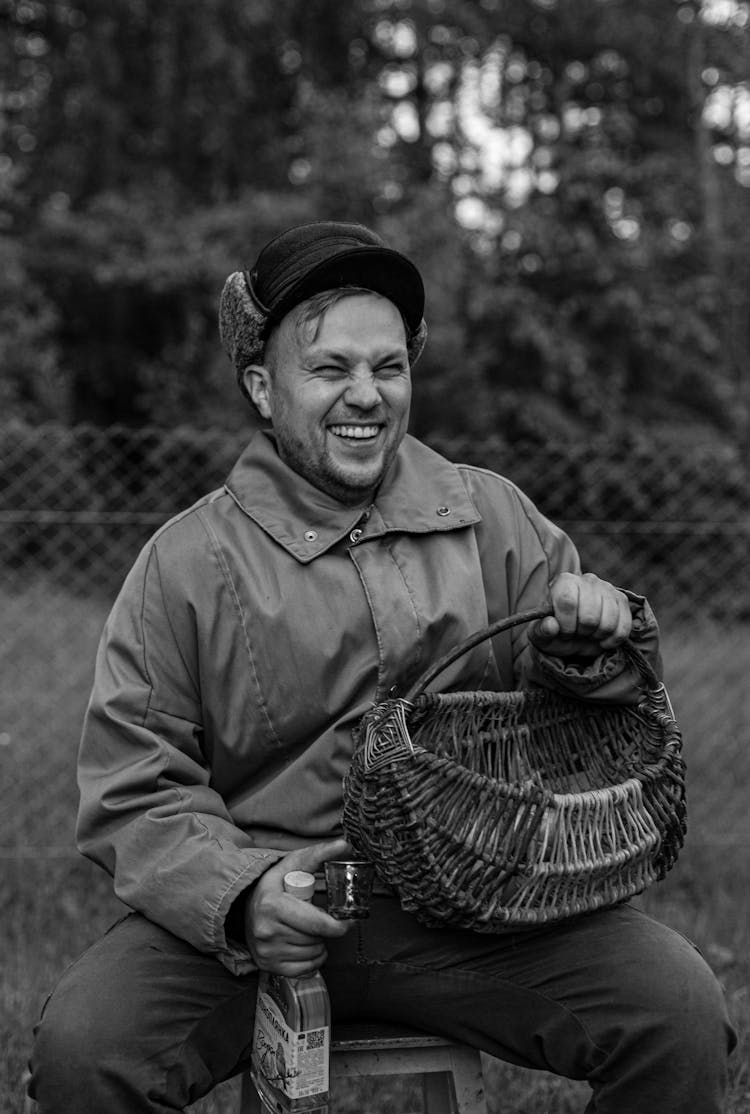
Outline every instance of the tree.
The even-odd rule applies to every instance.
[[[420,0],[205,0],[168,0],[153,12],[139,0],[0,1],[5,151],[0,157],[0,219],[23,273],[53,316],[36,318],[62,377],[70,420],[238,420],[216,344],[215,306],[223,276],[257,251],[264,239],[297,220],[337,216],[373,224],[420,263],[428,289],[432,340],[423,358],[417,386],[425,428],[490,430],[524,421],[579,437],[589,430],[668,419],[740,433],[740,401],[747,398],[750,137],[746,124],[749,5],[742,0]]]

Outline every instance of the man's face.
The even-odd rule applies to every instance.
[[[281,457],[293,469],[322,490],[346,505],[364,505],[370,501],[407,431],[411,395],[411,383],[404,324],[394,304],[375,294],[352,294],[328,308],[319,320],[300,322],[300,306],[284,317],[271,344],[270,367],[250,369],[246,374],[248,390],[262,415],[272,421]]]

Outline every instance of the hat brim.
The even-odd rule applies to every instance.
[[[348,249],[316,265],[297,281],[286,289],[270,310],[270,317],[277,322],[297,305],[311,297],[327,290],[348,286],[354,286],[373,291],[393,302],[400,311],[410,333],[415,333],[420,327],[424,310],[424,288],[419,271],[405,256],[388,248],[373,245]]]

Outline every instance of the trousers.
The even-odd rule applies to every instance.
[[[379,1020],[408,1025],[472,1045],[502,1060],[589,1082],[592,1096],[585,1110],[600,1114],[719,1114],[726,1085],[728,1055],[735,1041],[720,986],[694,946],[682,936],[627,904],[556,925],[490,935],[446,928],[423,928],[390,897],[374,898],[371,917],[331,945],[324,968],[334,1020]],[[43,1114],[141,1114],[182,1110],[220,1082],[249,1066],[258,975],[233,976],[214,956],[204,954],[136,913],[118,922],[64,973],[43,1009],[32,1054],[30,1092]]]

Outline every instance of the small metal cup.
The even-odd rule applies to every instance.
[[[374,876],[374,865],[366,860],[332,860],[324,863],[327,888],[327,904],[329,915],[342,920],[367,918],[370,914],[370,899]]]

